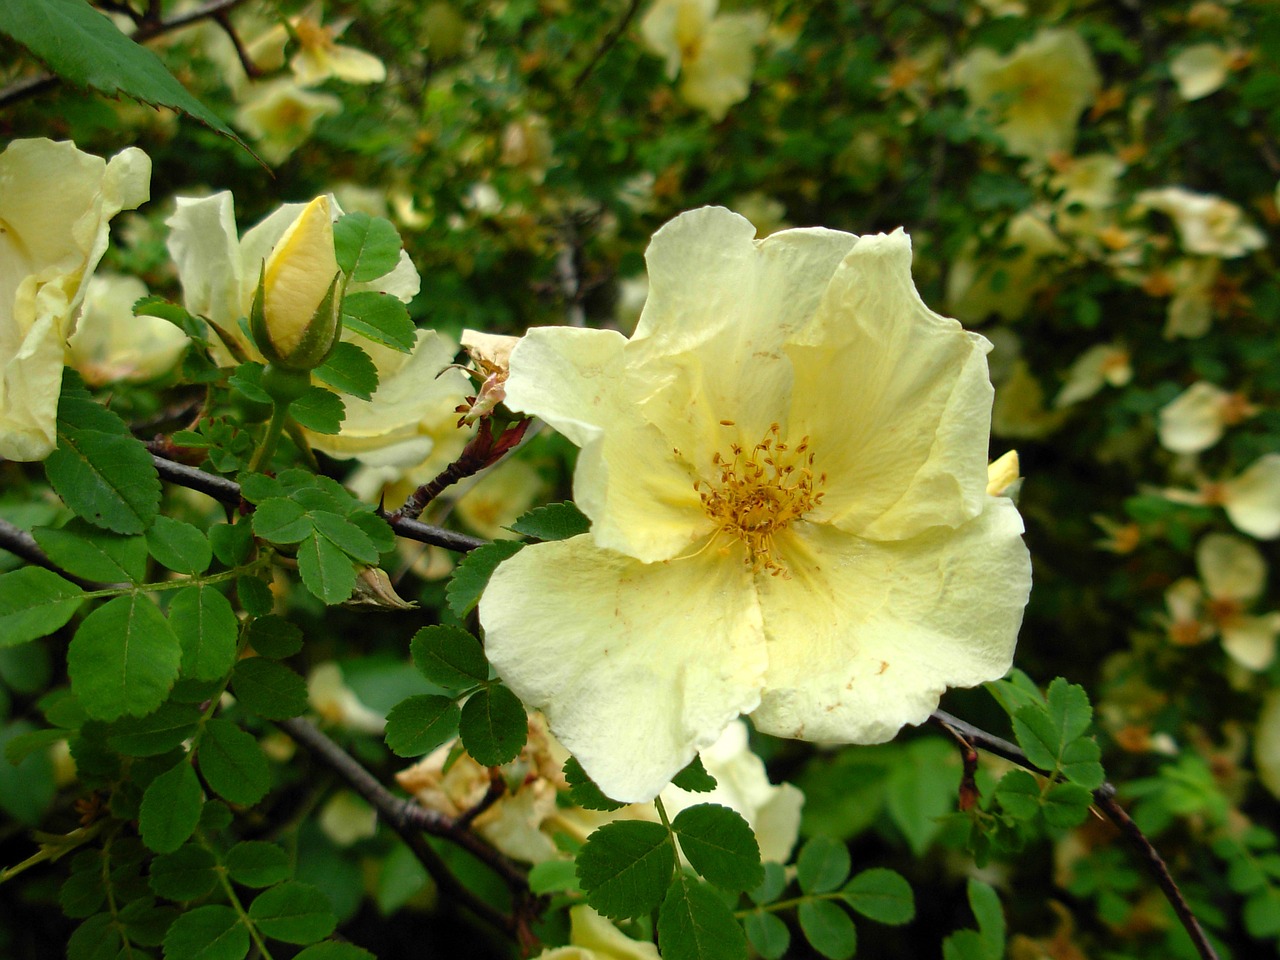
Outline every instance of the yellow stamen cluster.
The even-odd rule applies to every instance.
[[[826,475],[813,473],[814,455],[810,450],[807,436],[793,447],[780,439],[780,425],[774,422],[760,442],[748,450],[736,442],[729,445],[733,459],[727,459],[718,452],[712,457],[712,465],[719,475],[716,480],[696,480],[694,485],[706,514],[725,532],[740,540],[747,549],[746,563],[758,572],[764,570],[775,576],[786,576],[787,572],[775,554],[774,537],[793,521],[801,518],[821,502]],[[736,424],[725,419],[720,425],[731,427]]]

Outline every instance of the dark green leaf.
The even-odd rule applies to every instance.
[[[274,607],[275,598],[270,589],[263,580],[255,576],[241,576],[235,581],[238,600],[244,611],[254,618],[269,615]]]
[[[334,435],[338,433],[345,418],[345,408],[341,399],[334,393],[322,387],[312,386],[290,405],[289,410],[292,417],[300,425],[321,434]]]
[[[259,616],[251,622],[248,629],[248,641],[253,650],[262,656],[278,659],[283,659],[294,655],[302,649],[304,638],[303,631],[292,622],[276,615]]]
[[[313,524],[304,507],[293,500],[281,497],[276,497],[265,500],[258,504],[253,514],[252,526],[256,536],[274,543],[296,543],[302,541],[313,532]]]
[[[233,524],[223,523],[213,525],[208,532],[208,538],[213,552],[220,562],[228,567],[238,566],[247,562],[252,554],[253,542],[252,522],[238,522]]]
[[[705,768],[700,756],[695,756],[693,760],[672,779],[672,785],[689,792],[698,793],[710,792],[716,789],[717,781]]]
[[[81,0],[44,0],[0,4],[0,32],[12,37],[62,79],[77,86],[92,88],[111,98],[122,94],[152,107],[168,107],[188,115],[248,150],[247,146],[216,114],[193,96],[171,75],[154,53],[125,36],[111,21]]]
[[[178,327],[190,338],[202,346],[207,346],[209,333],[208,326],[203,320],[192,315],[182,306],[155,295],[151,295],[140,298],[133,304],[132,311],[135,316],[151,316],[166,320]]]
[[[786,952],[790,944],[790,932],[785,923],[774,914],[754,911],[746,915],[743,921],[746,935],[751,944],[764,960],[779,960]]]
[[[846,903],[857,912],[871,919],[885,924],[898,925],[910,922],[915,916],[914,894],[910,885],[898,872],[883,868],[873,868],[857,874],[840,891]]]
[[[846,911],[830,900],[805,900],[798,906],[797,917],[802,931],[812,947],[830,960],[845,960],[855,954],[857,942],[856,928]]]
[[[181,656],[179,642],[168,622],[149,598],[140,594],[128,594],[110,600],[90,613],[80,625],[68,648],[67,667],[72,689],[80,703],[91,717],[111,721],[123,715],[144,716],[156,710],[165,699],[178,675]]]
[[[262,657],[240,659],[236,664],[231,683],[233,693],[246,708],[268,719],[280,720],[301,715],[307,710],[308,702],[307,686],[302,677],[281,663]]]
[[[503,561],[511,557],[521,549],[522,544],[515,541],[498,541],[475,549],[467,554],[455,569],[446,590],[449,607],[459,619],[464,619],[477,604],[494,570]]]
[[[340,392],[349,394],[363,400],[370,400],[379,383],[377,369],[373,361],[363,349],[351,342],[339,342],[332,353],[321,366],[312,371],[315,378]]]
[[[586,533],[590,527],[590,520],[571,502],[561,502],[538,507],[524,514],[509,528],[514,532],[543,541],[561,540]]]
[[[37,567],[25,567],[18,570],[0,575],[0,647],[8,647],[28,642],[56,631],[69,621],[81,604],[82,590],[53,572]]]
[[[158,475],[150,454],[142,444],[130,434],[126,424],[115,414],[93,401],[84,390],[66,379],[59,407],[57,447],[45,461],[46,473],[54,489],[69,507],[89,523],[123,534],[141,533],[151,524],[158,512],[161,491]]]
[[[221,679],[231,668],[236,656],[239,622],[229,602],[216,586],[200,584],[178,590],[169,608],[169,622],[181,645],[181,670],[183,678],[209,681]]]
[[[391,751],[400,757],[415,757],[427,754],[457,734],[461,711],[452,698],[432,695],[417,695],[405,699],[392,708],[386,719],[386,742]]]
[[[459,733],[466,751],[479,763],[485,766],[497,766],[514,759],[527,740],[528,719],[523,705],[515,694],[500,683],[478,691],[468,698],[461,711]]]
[[[153,897],[146,896],[141,898],[132,900],[121,907],[118,916],[124,924],[127,935],[134,946],[158,946],[162,943],[168,928],[180,913],[171,905],[157,905]]]
[[[126,582],[140,582],[145,579],[148,555],[148,543],[142,536],[123,536],[93,526],[76,517],[71,519],[63,528],[36,528],[32,533],[37,543],[57,566],[76,576],[105,583]]]
[[[308,947],[296,955],[292,960],[378,960],[373,954],[362,948],[349,943],[333,941],[325,941]]]
[[[728,807],[709,803],[692,806],[680,812],[672,822],[672,828],[689,863],[700,875],[717,887],[732,891],[743,891],[757,886],[764,877],[757,840],[750,826],[743,817]]]
[[[270,774],[266,758],[256,740],[230,721],[215,718],[207,722],[197,755],[200,770],[210,788],[230,802],[248,806],[257,803],[270,787]]]
[[[678,872],[662,902],[658,922],[659,947],[664,960],[746,960],[747,946],[743,931],[722,899],[709,888],[683,873]]]
[[[1041,807],[1041,794],[1040,785],[1035,776],[1024,770],[1012,770],[1005,774],[996,787],[995,796],[1004,811],[1018,820],[1029,820],[1035,817]]]
[[[373,564],[378,561],[379,553],[369,536],[359,527],[342,515],[324,510],[313,510],[310,516],[317,532],[327,538],[354,559],[367,564]]]
[[[202,805],[202,791],[194,769],[185,757],[180,762],[151,781],[144,792],[139,813],[139,832],[148,848],[158,853],[170,853],[179,849],[191,835],[199,821]]]
[[[237,477],[243,499],[256,505],[273,498],[287,498],[289,491],[279,479],[255,472],[242,471]]]
[[[416,341],[416,330],[404,303],[392,295],[369,291],[360,291],[347,294],[342,303],[343,323],[345,327],[375,342],[404,353],[412,352]]]
[[[394,225],[388,220],[361,212],[343,215],[334,225],[335,247],[339,266],[352,282],[362,283],[371,281],[390,273],[399,263],[402,241]]]
[[[464,689],[486,681],[489,675],[489,666],[480,643],[474,636],[459,627],[445,626],[428,626],[419,630],[411,640],[410,649],[414,665],[429,682],[446,689]]]
[[[830,892],[840,887],[848,878],[851,867],[851,857],[845,844],[827,837],[817,836],[808,841],[801,850],[796,862],[797,877],[802,890],[810,895]]]
[[[27,755],[15,766],[8,762],[0,762],[0,810],[9,814],[10,818],[28,826],[36,826],[44,820],[55,793],[53,764],[47,751],[39,751]],[[33,726],[25,720],[17,720],[0,729],[0,746],[6,754],[9,742],[34,732]]]
[[[569,798],[573,805],[589,810],[606,811],[618,810],[627,805],[607,797],[585,772],[576,758],[570,757],[564,764],[563,771],[566,781],[570,786]]]
[[[189,901],[197,899],[212,891],[219,881],[215,870],[216,862],[212,853],[201,846],[188,844],[172,852],[155,858],[150,866],[149,886],[156,894],[175,901]]]
[[[122,948],[121,935],[115,924],[115,918],[109,913],[100,913],[88,919],[76,929],[68,940],[66,954],[68,960],[116,960]]]
[[[224,864],[231,879],[245,886],[259,888],[271,886],[289,878],[291,871],[288,853],[279,845],[263,841],[243,841],[230,849],[225,856]]]
[[[528,877],[531,892],[538,895],[563,892],[581,893],[582,891],[577,879],[576,864],[571,860],[550,860],[533,865]]]
[[[155,559],[164,566],[173,571],[193,575],[203,573],[212,561],[212,550],[208,538],[193,525],[163,515],[158,516],[146,534],[146,543]]]
[[[388,523],[381,517],[370,510],[357,510],[346,515],[347,520],[352,524],[361,529],[374,545],[378,554],[387,553],[394,549],[396,544],[396,535]]]
[[[241,922],[235,910],[224,905],[204,905],[182,914],[170,927],[164,939],[164,954],[167,960],[242,960],[247,955],[250,944],[248,929]]]
[[[74,871],[63,883],[59,891],[59,904],[66,916],[76,919],[83,919],[94,915],[102,906],[105,901],[106,895],[100,860],[94,856],[88,869]]]
[[[782,893],[788,883],[787,871],[782,864],[766,860],[763,864],[763,879],[757,887],[747,892],[754,903],[762,905],[776,900]]]
[[[304,539],[299,546],[297,555],[299,570],[303,583],[312,594],[328,604],[340,603],[350,597],[355,585],[356,574],[351,560],[344,551],[325,536],[314,533]]]
[[[157,711],[140,718],[126,717],[111,725],[107,737],[107,744],[113,749],[126,756],[139,757],[157,756],[177,747],[194,734],[202,712],[194,705],[165,702]]]
[[[1053,827],[1066,828],[1078,825],[1087,818],[1092,799],[1092,792],[1077,784],[1060,782],[1051,785],[1045,795],[1043,803],[1043,812],[1046,823]]]
[[[322,939],[332,933],[337,922],[331,903],[321,891],[311,885],[297,881],[287,881],[264,891],[255,898],[248,911],[249,916],[266,936],[289,943],[306,944]]]
[[[613,821],[592,832],[577,857],[577,873],[580,884],[587,893],[587,902],[598,912],[612,920],[642,916],[662,903],[675,868],[675,853],[664,825],[641,821]]]
[[[40,729],[14,735],[4,743],[4,760],[13,767],[19,765],[28,757],[43,751],[55,743],[66,740],[70,734],[66,729]]]

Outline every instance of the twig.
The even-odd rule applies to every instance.
[[[97,589],[105,585],[81,578],[60,568],[44,553],[31,534],[0,517],[0,547],[31,563],[49,570],[68,580],[84,589]]]
[[[433,879],[440,891],[497,928],[512,936],[518,936],[519,924],[517,917],[503,914],[463,885],[452,873],[439,855],[425,839],[424,831],[450,840],[495,869],[519,901],[529,897],[527,879],[516,867],[468,830],[457,830],[454,820],[420,807],[411,800],[397,798],[342,748],[310,722],[300,717],[277,722],[281,728],[345,781],[376,809],[385,822],[402,838]],[[433,813],[433,817],[423,817],[421,813]]]
[[[489,772],[490,782],[485,794],[478,803],[464,812],[456,819],[455,823],[458,828],[469,828],[470,824],[493,805],[506,791],[506,785],[497,768],[490,767]]]
[[[596,68],[600,62],[619,40],[638,11],[640,4],[640,0],[630,0],[627,8],[623,15],[615,26],[605,37],[589,61],[573,80],[570,86],[571,92],[576,92]]]
[[[454,483],[473,475],[496,462],[520,442],[532,421],[527,419],[518,421],[504,429],[496,439],[493,435],[491,418],[485,417],[480,420],[477,432],[464,448],[460,456],[430,481],[414,490],[400,508],[385,518],[394,526],[398,522],[416,519],[428,504]]]
[[[235,505],[241,502],[240,486],[235,482],[168,459],[153,452],[152,458],[162,479],[206,494],[224,503]],[[459,552],[467,552],[486,545],[489,541],[410,519],[394,519],[387,517],[388,522],[399,536],[420,542],[428,543]]]
[[[1105,782],[1092,793],[1094,804],[1136,848],[1154,875],[1161,889],[1203,960],[1219,960],[1218,955],[1159,853],[1116,799],[1116,789],[1110,782]],[[1051,774],[1030,762],[1022,750],[1014,744],[966,722],[942,710],[937,710],[929,717],[929,722],[986,751],[1046,777]]]

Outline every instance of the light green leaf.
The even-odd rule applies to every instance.
[[[342,422],[345,418],[345,407],[341,399],[334,393],[324,387],[312,386],[290,405],[289,411],[294,420],[302,426],[321,434],[336,435],[340,431]]]
[[[324,510],[312,510],[310,516],[317,532],[327,538],[351,557],[363,563],[373,564],[378,561],[379,553],[369,536],[358,526],[342,515]]]
[[[313,377],[338,391],[368,401],[377,389],[379,381],[376,365],[366,352],[354,343],[343,341],[336,345],[333,352],[322,365],[313,371]]]
[[[513,523],[509,529],[517,533],[543,541],[562,540],[588,532],[590,525],[589,519],[571,502],[561,502],[538,507],[526,513]]]
[[[264,891],[255,898],[248,911],[249,916],[266,936],[289,943],[306,944],[322,939],[332,933],[338,921],[328,897],[315,887],[298,881],[287,881]]]
[[[1040,785],[1035,776],[1024,770],[1011,770],[1002,777],[995,790],[995,797],[1004,811],[1012,817],[1019,820],[1029,820],[1034,818],[1039,811],[1041,804],[1041,792]]]
[[[414,665],[429,682],[446,689],[464,689],[486,681],[489,675],[489,666],[480,643],[474,636],[459,627],[447,626],[429,626],[420,629],[411,640],[410,649]]]
[[[248,806],[255,804],[265,795],[270,786],[270,775],[267,761],[256,739],[231,722],[220,718],[207,721],[197,754],[200,770],[211,789],[230,802]]]
[[[938,739],[916,740],[906,745],[905,755],[892,769],[886,785],[885,801],[891,820],[903,833],[916,856],[923,855],[941,828],[940,819],[951,810],[955,802],[960,775],[954,749]]]
[[[533,865],[528,878],[531,892],[538,895],[563,892],[576,893],[583,892],[577,879],[576,864],[571,860],[550,860]]]
[[[751,889],[760,883],[764,876],[758,843],[751,827],[741,815],[722,805],[708,803],[691,806],[680,812],[671,823],[689,865],[714,886],[735,892]]]
[[[59,629],[69,621],[81,604],[82,592],[80,588],[54,573],[38,567],[26,567],[0,575],[0,648],[14,646],[45,636]]]
[[[341,310],[344,327],[362,335],[374,342],[404,353],[410,353],[416,344],[416,330],[404,303],[392,295],[370,291],[360,291],[347,294],[343,301]]]
[[[913,891],[909,883],[898,872],[884,868],[873,868],[861,872],[852,878],[841,891],[842,897],[851,908],[862,915],[884,924],[899,925],[910,922],[915,917],[915,907]]]
[[[846,911],[830,900],[805,900],[798,906],[797,917],[802,931],[812,947],[830,960],[846,960],[855,954],[857,943],[856,928]]]
[[[181,656],[179,641],[165,618],[150,599],[140,594],[128,594],[110,600],[90,613],[79,626],[68,648],[67,666],[73,692],[87,713],[95,719],[114,720],[123,715],[144,716],[156,710],[165,699],[178,675]]]
[[[216,586],[200,584],[178,590],[170,605],[169,622],[181,646],[181,674],[185,679],[218,680],[225,675],[235,661],[239,627],[239,621],[227,599]]]
[[[577,873],[580,884],[587,894],[587,901],[597,912],[614,920],[642,916],[663,902],[675,868],[675,853],[665,827],[656,823],[627,820],[608,823],[591,833],[577,857]]]
[[[113,23],[83,0],[10,0],[0,6],[0,31],[16,40],[60,78],[72,84],[92,88],[109,97],[126,96],[154,107],[167,107],[186,114],[249,151],[248,147],[219,117],[186,90],[151,51],[125,36]]]
[[[848,878],[851,867],[851,857],[845,844],[829,837],[815,836],[803,846],[797,858],[796,865],[797,878],[803,892],[810,895],[830,892],[838,888]]]
[[[361,212],[354,212],[341,217],[333,226],[336,253],[339,266],[352,282],[362,283],[372,281],[391,272],[399,262],[402,241],[394,225],[388,220]]]
[[[270,542],[283,544],[300,542],[313,532],[312,521],[305,508],[294,500],[283,497],[272,497],[259,503],[254,511],[252,524],[255,535]]]
[[[311,593],[327,604],[338,604],[350,597],[355,585],[356,574],[351,560],[343,550],[326,537],[313,532],[301,542],[297,555],[299,570],[303,583]]]
[[[774,914],[754,911],[745,916],[743,922],[746,935],[750,943],[764,960],[778,960],[786,954],[790,944],[790,931],[784,922]]]
[[[659,947],[664,960],[746,960],[747,946],[743,931],[722,899],[708,887],[680,871],[671,883],[660,908],[658,924]]]
[[[763,879],[757,887],[747,892],[754,903],[762,905],[772,902],[780,896],[788,884],[789,880],[785,869],[782,864],[767,860],[763,864]]]
[[[459,619],[464,619],[477,604],[493,572],[501,562],[511,557],[521,549],[522,544],[515,541],[497,541],[469,552],[456,567],[445,591],[449,607]]]
[[[212,548],[206,535],[192,524],[161,515],[157,517],[146,533],[146,543],[155,559],[169,570],[194,576],[204,572],[212,562]]]
[[[1050,826],[1065,829],[1083,822],[1087,818],[1092,799],[1091,792],[1078,784],[1059,782],[1051,785],[1045,795],[1043,803],[1043,812],[1045,820]]]
[[[456,736],[461,712],[452,698],[432,695],[416,695],[401,701],[387,714],[385,735],[388,748],[399,757],[415,757],[424,755]]]
[[[479,763],[485,766],[498,766],[514,759],[527,740],[528,718],[522,703],[510,689],[500,684],[495,684],[478,691],[468,698],[461,711],[459,733],[466,751]]]
[[[151,781],[143,795],[139,812],[139,832],[148,848],[158,853],[170,853],[179,849],[191,835],[198,824],[203,803],[201,787],[193,768],[185,756],[180,762]]]

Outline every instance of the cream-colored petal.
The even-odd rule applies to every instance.
[[[1248,540],[1231,534],[1209,533],[1201,539],[1196,548],[1197,567],[1210,597],[1248,603],[1258,598],[1264,590],[1267,576],[1267,564],[1258,549]]]
[[[1054,401],[1054,407],[1059,409],[1078,403],[1095,395],[1106,385],[1124,385],[1132,376],[1129,351],[1125,348],[1115,344],[1098,344],[1088,349],[1074,362],[1067,372],[1064,385]]]
[[[282,235],[266,261],[263,273],[263,308],[268,335],[277,351],[286,356],[292,353],[308,330],[321,303],[325,298],[339,273],[335,251],[330,199],[322,195],[309,203]],[[330,311],[323,328],[329,332],[329,343],[333,340],[336,316]]]
[[[421,282],[419,274],[406,252],[402,250],[397,265],[388,273],[369,282],[353,282],[348,284],[347,292],[374,291],[391,295],[405,303],[409,302],[419,293]]]
[[[344,82],[354,84],[366,84],[382,82],[386,77],[386,68],[381,60],[368,52],[344,45],[336,45],[329,51],[328,64],[330,73],[336,78]]]
[[[789,431],[792,444],[807,435],[815,455],[814,471],[827,474],[823,502],[813,517],[873,539],[902,539],[938,523],[955,527],[980,513],[986,500],[987,456],[992,389],[986,371],[987,340],[928,310],[910,280],[910,242],[901,232],[888,236],[862,237],[836,272],[806,338],[813,344],[788,346],[795,373]]]
[[[135,277],[110,274],[97,274],[88,283],[80,316],[69,342],[68,362],[77,369],[88,384],[95,385],[121,380],[144,381],[158,377],[172,368],[190,341],[176,325],[164,319],[143,315],[134,317],[132,305],[148,293],[146,285]]]
[[[1228,75],[1231,56],[1223,47],[1213,43],[1202,43],[1185,48],[1172,58],[1169,64],[1169,70],[1183,99],[1191,101],[1203,98],[1215,92],[1223,86]]]
[[[586,905],[570,908],[570,944],[590,952],[596,960],[659,960],[659,954],[655,944],[633,940],[626,936],[613,924]]]
[[[17,461],[43,460],[56,446],[56,418],[65,354],[64,344],[56,329],[56,316],[46,315],[38,318],[25,334],[13,355],[5,359],[0,378],[0,457]]]
[[[1230,393],[1206,381],[1197,381],[1159,411],[1157,432],[1160,442],[1166,449],[1178,453],[1198,453],[1213,446],[1221,439],[1224,429],[1223,416]]]
[[[1280,690],[1272,690],[1265,696],[1258,718],[1253,747],[1254,764],[1257,769],[1259,780],[1273,796],[1280,798]]]
[[[718,15],[705,32],[697,57],[684,61],[679,94],[687,103],[704,111],[714,123],[722,120],[731,106],[748,98],[755,61],[755,47],[764,36],[768,21],[761,12]]]
[[[247,314],[247,304],[242,303],[242,289],[245,283],[232,194],[224,191],[205,198],[176,197],[176,212],[165,223],[171,228],[167,245],[176,266],[183,292],[183,303],[188,312],[205,318],[225,332],[239,334],[237,320]],[[253,282],[257,282],[256,267]]]
[[[1278,626],[1273,615],[1254,617],[1238,617],[1232,623],[1221,628],[1221,642],[1224,649],[1236,662],[1248,669],[1256,672],[1264,670],[1271,665],[1275,658]]]
[[[1222,503],[1229,519],[1240,530],[1259,539],[1273,539],[1280,536],[1280,454],[1265,454],[1238,476],[1222,485]]]
[[[543,710],[553,732],[608,796],[628,803],[651,800],[697,752],[715,742],[735,716],[756,707],[766,666],[765,643],[750,570],[710,549],[695,557],[648,565],[595,546],[589,534],[527,547],[497,568],[479,605],[488,657],[499,675],[531,708]]]
[[[903,725],[924,722],[947,686],[971,686],[1001,677],[1010,666],[1030,582],[1030,564],[1018,512],[1006,498],[990,498],[981,515],[958,529],[934,528],[910,540],[882,544],[861,539],[827,526],[796,527],[782,548],[791,578],[761,578],[760,600],[769,647],[769,664],[760,706],[751,717],[757,729],[773,735],[834,742],[875,743],[891,739]]]

